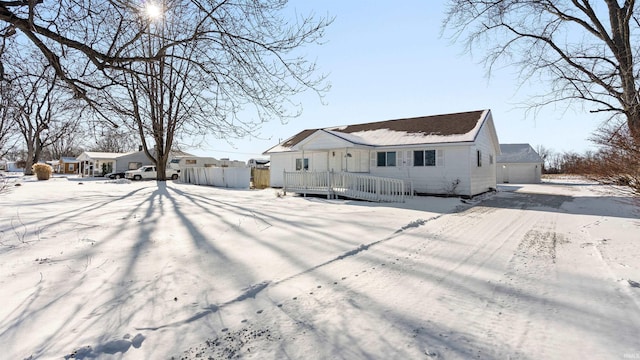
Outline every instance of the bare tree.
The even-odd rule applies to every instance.
[[[113,80],[126,90],[112,92],[112,109],[122,116],[122,121],[138,133],[140,141],[146,154],[157,166],[158,180],[165,180],[165,169],[169,154],[180,138],[211,134],[222,139],[238,138],[251,135],[261,123],[272,118],[284,119],[299,115],[301,109],[290,101],[293,96],[308,89],[320,92],[325,90],[325,77],[315,75],[315,65],[295,53],[300,46],[319,40],[328,21],[313,22],[308,18],[300,18],[292,25],[288,24],[283,12],[286,1],[205,1],[199,5],[179,0],[164,0],[161,7],[160,17],[155,18],[140,16],[140,26],[148,31],[134,42],[144,55],[161,54],[157,62],[131,63],[128,71],[113,73]],[[192,36],[190,41],[176,44],[176,39],[183,39]],[[255,119],[246,119],[241,116],[255,116]]]
[[[104,152],[123,153],[137,150],[136,141],[136,136],[125,129],[120,128],[116,129],[107,127],[100,130],[100,132],[94,132],[92,136],[93,142],[87,145],[90,151]]]
[[[627,128],[624,124],[611,124],[611,125],[596,132],[592,140],[601,147],[591,163],[587,173],[600,182],[629,186],[634,191],[636,195],[640,195],[640,147],[638,147]]]
[[[3,40],[4,51],[17,51],[31,47],[37,49],[33,56],[38,56],[50,65],[57,78],[64,82],[77,98],[83,99],[102,115],[99,95],[111,85],[109,78],[101,75],[107,69],[124,69],[124,65],[137,61],[156,61],[158,56],[144,56],[136,52],[131,43],[144,33],[139,26],[132,27],[131,24],[137,22],[135,15],[139,10],[139,6],[134,2],[112,1],[84,1],[68,0],[52,1],[34,0],[0,1],[0,36]],[[12,66],[11,59],[0,59],[0,81],[5,79],[7,67]],[[107,116],[103,116],[104,120],[110,121]],[[138,28],[140,32],[130,31]],[[178,42],[186,40],[180,38]]]
[[[549,92],[536,102],[538,106],[553,102],[577,100],[592,105],[592,112],[606,112],[612,117],[623,116],[636,145],[640,147],[640,101],[638,79],[640,75],[640,69],[637,39],[640,34],[640,20],[639,7],[634,0],[620,1],[607,0],[600,2],[585,0],[493,0],[449,0],[447,17],[443,27],[453,31],[453,39],[465,38],[469,52],[479,44],[487,44],[485,63],[490,71],[495,64],[501,60],[521,68],[523,81],[536,74],[550,81]]]
[[[189,72],[182,75],[186,78],[204,75],[210,84],[206,90],[201,86],[192,88],[200,98],[209,97],[217,127],[207,121],[201,122],[195,118],[205,119],[197,103],[194,108],[180,111],[196,114],[189,121],[192,131],[217,133],[224,137],[227,132],[237,133],[224,128],[225,124],[236,127],[238,119],[237,115],[244,106],[254,106],[261,122],[270,116],[287,117],[286,106],[291,95],[309,88],[320,91],[324,89],[324,78],[315,76],[315,63],[305,60],[297,50],[304,45],[317,42],[331,21],[323,18],[317,20],[312,16],[296,17],[289,23],[284,13],[287,0],[237,0],[169,0],[162,2],[165,24],[170,21],[181,30],[162,36],[161,46],[139,46],[149,35],[149,21],[142,21],[142,6],[153,2],[61,0],[57,1],[27,0],[0,0],[0,37],[13,40],[13,48],[23,48],[29,44],[37,50],[41,58],[48,62],[56,75],[73,93],[76,98],[84,99],[106,121],[118,126],[105,109],[105,102],[116,94],[115,84],[131,84],[131,79],[150,75],[147,71],[152,67],[159,69],[159,63],[171,56],[176,60],[189,52],[192,57],[181,60],[191,63]],[[166,137],[162,143],[150,135],[159,151],[171,144]],[[8,59],[0,59],[0,67],[6,70]],[[147,139],[148,134],[141,130],[141,139]],[[148,89],[149,94],[157,95],[154,90]],[[155,131],[170,130],[170,126]],[[0,81],[4,76],[4,70],[0,75]]]
[[[4,158],[13,147],[9,145],[13,143],[12,137],[15,133],[16,128],[12,116],[13,110],[15,109],[14,104],[13,97],[11,94],[10,83],[0,81],[0,159]]]
[[[550,157],[553,151],[550,149],[542,145],[537,145],[536,147],[536,151],[543,161],[543,164],[542,173],[546,173],[546,172],[549,167],[549,163]]]
[[[28,54],[24,54],[23,62],[13,69],[21,69],[11,81],[13,88],[13,99],[16,105],[11,114],[18,130],[22,137],[27,153],[25,160],[25,175],[33,175],[31,166],[40,160],[44,148],[75,130],[79,119],[75,112],[76,106],[70,98],[69,92],[57,85],[55,73],[51,71],[49,64],[40,64],[28,61]]]
[[[81,145],[83,140],[84,134],[80,127],[79,121],[77,122],[63,123],[53,122],[47,131],[57,136],[51,136],[51,139],[41,153],[41,157],[45,159],[57,160],[63,157],[74,157],[80,154],[82,151]],[[58,128],[59,124],[63,127]]]

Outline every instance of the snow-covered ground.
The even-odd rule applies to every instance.
[[[10,177],[7,193],[0,194],[0,358],[13,359],[194,359],[198,358],[297,359],[406,359],[510,358],[535,359],[640,359],[640,206],[623,191],[574,179],[561,179],[538,185],[503,185],[496,194],[465,202],[455,198],[416,197],[403,204],[381,204],[284,196],[276,190],[232,190],[173,183],[114,181],[56,177],[48,181]]]

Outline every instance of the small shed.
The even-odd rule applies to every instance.
[[[500,144],[500,150],[501,154],[497,156],[497,174],[496,178],[498,183],[540,183],[543,163],[543,159],[539,155],[529,144]]]

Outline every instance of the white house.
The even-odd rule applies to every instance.
[[[543,160],[535,150],[528,144],[500,144],[501,153],[497,158],[497,179],[498,183],[540,183],[543,164]]]
[[[86,151],[75,158],[79,162],[80,172],[81,176],[102,176],[107,173],[114,171],[116,168],[116,160],[119,156],[126,155],[122,153],[100,152],[92,152]]]
[[[384,121],[318,129],[304,130],[263,153],[270,156],[271,187],[284,187],[284,173],[297,171],[358,173],[387,178],[401,179],[411,183],[414,193],[473,196],[496,188],[496,156],[500,154],[499,144],[490,109],[467,112]]]

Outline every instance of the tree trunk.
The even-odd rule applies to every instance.
[[[24,175],[34,175],[32,167],[34,163],[35,154],[35,150],[34,145],[35,144],[29,143],[27,145],[27,153],[25,161]]]
[[[166,161],[162,161],[161,157],[159,155],[156,163],[157,175],[157,181],[165,181],[167,180],[166,175]]]
[[[635,114],[627,114],[627,124],[629,128],[630,133],[636,147],[640,150],[640,111],[636,111]]]

